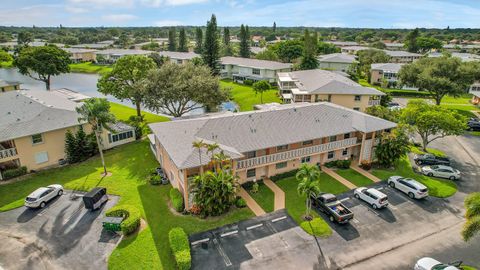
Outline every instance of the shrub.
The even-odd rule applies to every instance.
[[[66,158],[69,163],[75,163],[83,161],[94,155],[98,152],[98,148],[95,137],[94,133],[86,134],[83,129],[79,129],[74,135],[70,130],[66,132],[65,141],[65,146]]]
[[[182,228],[178,227],[172,228],[169,232],[169,241],[170,247],[177,263],[178,269],[183,270],[187,270],[191,268],[191,259],[190,248],[187,234],[185,232]]]
[[[243,208],[247,206],[246,202],[243,198],[239,197],[237,197],[237,200],[235,202],[236,207],[239,208]]]
[[[254,182],[252,186],[251,192],[253,193],[257,193],[259,189],[259,184],[256,182]]]
[[[298,169],[297,169],[283,173],[278,174],[271,177],[269,178],[274,182],[282,179],[290,177],[294,177],[298,171]]]
[[[193,205],[192,206],[189,211],[190,211],[191,214],[195,215],[199,215],[201,212],[201,207],[198,205],[195,204]]]
[[[401,96],[405,97],[409,97],[426,98],[432,96],[427,92],[411,90],[388,90],[386,91],[392,95],[392,96],[397,97]]]
[[[27,168],[24,166],[21,167],[7,170],[2,173],[3,179],[5,180],[9,179],[23,175],[25,175],[27,172]]]
[[[351,160],[347,159],[345,160],[337,160],[336,165],[339,168],[343,169],[347,169],[349,168],[351,164]]]
[[[161,182],[162,181],[161,176],[156,173],[155,174],[151,174],[149,180],[150,184],[153,185],[159,185]]]
[[[122,232],[126,235],[133,233],[140,225],[140,217],[141,219],[140,213],[138,209],[130,205],[121,205],[113,207],[107,211],[105,215],[109,217],[122,217],[124,218],[121,224],[121,228]]]
[[[179,190],[175,188],[171,188],[173,189],[170,189],[170,197],[172,204],[172,205],[177,212],[182,212],[184,209],[184,205],[183,196]]]
[[[253,85],[253,81],[248,79],[247,79],[243,81],[244,85],[251,86]]]
[[[329,161],[331,162],[327,162],[323,165],[326,166],[324,167],[331,168],[336,166],[336,161]]]
[[[360,166],[365,170],[370,170],[372,166],[370,162],[363,160],[365,161],[362,161]]]

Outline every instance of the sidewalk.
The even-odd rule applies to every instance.
[[[321,170],[329,175],[350,189],[354,189],[358,187],[352,183],[336,173],[332,170],[322,165]]]
[[[283,190],[277,186],[274,182],[269,179],[264,179],[264,184],[274,192],[274,211],[275,211],[286,208],[285,207],[285,194]]]
[[[258,204],[248,193],[243,187],[240,187],[239,192],[238,190],[238,195],[243,198],[246,202],[247,205],[256,216],[260,216],[266,214],[266,213]]]
[[[374,182],[380,182],[383,181],[369,172],[361,168],[356,164],[358,163],[353,162],[350,167],[354,170],[366,177],[373,181]]]

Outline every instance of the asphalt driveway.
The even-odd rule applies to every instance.
[[[34,210],[22,207],[6,212],[0,213],[0,267],[8,270],[13,269],[107,269],[107,258],[120,239],[119,235],[103,231],[100,220],[104,217],[105,210],[116,204],[119,198],[115,196],[109,196],[109,201],[99,210],[92,212],[86,210],[80,197],[73,200],[70,192],[66,190],[65,194],[53,200],[43,209]]]

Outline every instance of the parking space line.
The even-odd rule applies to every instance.
[[[229,258],[224,251],[217,239],[213,239],[214,244],[220,254],[223,258],[224,262],[225,262],[226,266],[231,266],[232,264],[232,263]]]
[[[272,224],[273,223],[283,220],[287,218],[286,216],[281,216],[283,217],[276,218],[271,220]]]
[[[206,238],[204,239],[200,239],[202,240],[195,241],[191,243],[192,246],[206,242],[210,241],[210,238]]]
[[[351,219],[353,220],[353,222],[357,224],[361,222],[357,219],[355,218]]]
[[[235,231],[231,231],[226,233],[221,234],[220,237],[223,237],[221,238],[231,235],[239,233],[238,232],[238,230],[233,230]]]
[[[259,224],[253,225],[246,228],[247,231],[253,229],[263,226],[263,224],[261,223]]]
[[[348,197],[347,197],[342,199],[338,200],[341,202],[343,202],[352,198]]]

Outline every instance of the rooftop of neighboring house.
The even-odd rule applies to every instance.
[[[242,153],[262,149],[336,135],[359,131],[364,132],[370,132],[393,128],[397,124],[337,105],[326,102],[318,103],[298,103],[273,106],[268,109],[255,111],[236,113],[227,113],[206,117],[149,124],[152,131],[177,167],[181,169],[196,167],[200,165],[198,149],[192,147],[192,142],[202,140],[207,143],[217,143],[226,154],[235,159],[243,157]],[[207,164],[209,160],[208,154],[202,149],[201,159],[203,164]]]
[[[221,59],[221,63],[225,65],[235,65],[245,67],[261,69],[265,69],[276,70],[292,68],[292,64],[288,63],[284,63],[273,61],[253,59],[249,58],[231,57],[222,57]]]
[[[330,71],[318,69],[310,70],[277,73],[280,81],[294,81],[297,88],[292,89],[292,93],[297,94],[329,94],[352,95],[384,95],[384,93],[376,89],[362,86],[348,78],[338,73]]]
[[[338,46],[342,47],[347,46],[355,46],[359,45],[359,43],[352,41],[326,41],[326,43],[328,43]]]
[[[423,56],[421,54],[413,53],[405,51],[397,51],[383,50],[386,54],[392,57],[419,57]]]
[[[350,54],[338,53],[334,53],[332,54],[320,55],[319,58],[319,62],[323,62],[342,63],[351,64],[355,62],[356,60],[355,56],[354,56]]]
[[[98,51],[94,49],[78,48],[64,48],[62,49],[69,53],[91,53],[96,52]]]
[[[74,102],[80,102],[87,99],[91,98],[91,97],[77,92],[73,90],[66,88],[62,88],[58,89],[50,90],[49,92],[53,94],[64,98]]]
[[[40,90],[22,90],[20,91],[10,91],[0,95],[0,106],[2,109],[0,117],[0,141],[8,140],[31,135],[64,128],[79,125],[78,118],[79,117],[75,109],[80,104],[48,91]]]
[[[34,47],[44,46],[48,44],[52,44],[55,45],[60,48],[65,46],[64,44],[56,43],[48,43],[44,41],[36,41],[38,40],[31,42],[28,43],[29,46]],[[0,47],[14,47],[18,46],[18,42],[15,40],[13,41],[12,41],[0,43]]]
[[[0,79],[0,87],[4,87],[11,86],[20,85],[20,82],[14,81],[7,81]]]
[[[371,70],[380,70],[384,72],[398,73],[401,68],[403,64],[397,63],[373,63],[375,64],[371,64]]]
[[[372,49],[371,47],[361,46],[344,46],[346,47],[342,47],[342,50],[356,51],[367,50]]]
[[[394,43],[383,43],[387,46],[386,47],[403,48],[404,47],[404,43],[398,43],[392,42]]]
[[[442,46],[444,47],[443,48],[451,49],[455,48],[468,49],[476,49],[480,48],[480,44],[446,44]]]
[[[113,43],[112,44],[108,43],[94,43],[90,44],[82,44],[72,45],[69,47],[74,48],[82,48],[99,49],[104,49],[112,45]]]
[[[254,54],[257,54],[266,50],[266,49],[264,46],[263,48],[259,47],[250,47],[250,52]]]
[[[452,57],[457,57],[461,59],[461,60],[465,62],[474,61],[480,61],[480,55],[473,54],[469,53],[465,53],[453,52],[451,54]],[[439,52],[429,53],[428,57],[441,57],[443,54]]]
[[[132,130],[134,129],[133,127],[125,123],[118,121],[114,123],[109,125],[110,130],[114,133],[118,133]]]
[[[127,55],[145,55],[153,53],[153,51],[142,50],[124,49],[105,49],[107,50],[97,51],[96,54],[99,55],[122,55],[120,56]]]
[[[193,52],[182,52],[166,51],[162,51],[157,53],[159,54],[159,55],[168,57],[172,59],[177,59],[190,60],[196,57],[202,57],[198,54]]]

